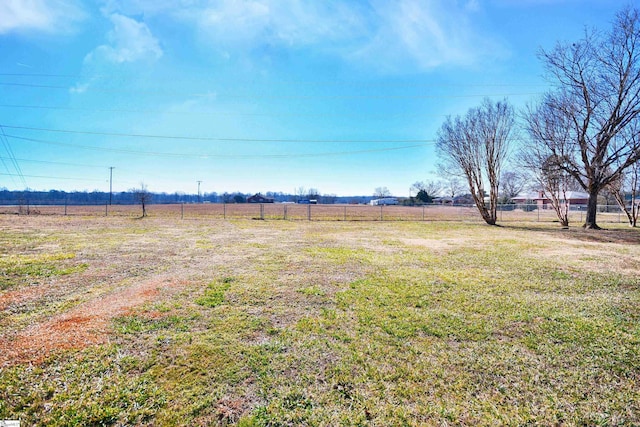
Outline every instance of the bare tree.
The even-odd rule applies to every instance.
[[[379,187],[375,188],[373,196],[379,198],[390,197],[391,193],[389,189],[385,186],[386,187]]]
[[[469,110],[464,117],[457,116],[454,120],[448,116],[438,133],[436,145],[439,154],[443,161],[443,169],[453,173],[460,172],[466,179],[475,204],[486,223],[492,225],[496,224],[499,181],[502,165],[507,156],[514,123],[514,110],[506,100],[494,102],[486,97],[480,106]],[[489,190],[489,198],[488,205],[485,199],[485,189]]]
[[[143,218],[147,216],[146,205],[150,202],[152,198],[152,194],[148,191],[147,186],[142,182],[139,188],[134,188],[130,190],[132,193],[135,201],[141,204],[142,210],[142,216]]]
[[[501,177],[501,201],[504,203],[509,203],[511,199],[515,197],[523,191],[527,183],[527,178],[525,174],[513,171],[505,171]]]
[[[628,7],[617,14],[611,30],[606,34],[587,31],[583,39],[573,43],[558,43],[552,51],[541,51],[540,56],[556,89],[544,95],[537,108],[529,110],[527,116],[528,126],[535,143],[543,146],[548,158],[557,162],[556,167],[571,175],[589,195],[586,218],[584,228],[599,229],[596,220],[598,194],[618,178],[624,170],[630,167],[640,159],[640,143],[623,130],[637,120],[640,112],[640,16],[636,9]],[[561,127],[566,127],[566,134],[560,133],[561,139],[554,138]]]
[[[569,202],[567,194],[575,183],[573,176],[566,171],[566,159],[555,154],[544,141],[554,141],[556,146],[571,146],[573,136],[570,126],[567,122],[565,117],[554,115],[554,111],[546,109],[535,109],[529,106],[525,114],[526,120],[526,128],[533,142],[523,146],[517,157],[521,167],[528,172],[537,185],[537,189],[542,191],[549,200],[562,226],[567,227],[569,223]]]
[[[316,188],[309,188],[307,191],[307,197],[310,199],[316,199],[316,200],[320,198],[320,191]]]
[[[303,199],[309,194],[304,186],[301,186],[295,189],[295,200],[296,202],[300,200],[301,199]]]
[[[443,189],[445,185],[440,181],[436,181],[432,180],[430,181],[418,181],[411,185],[411,189],[417,192],[423,191],[431,197],[435,197],[439,196]]]
[[[640,162],[636,162],[622,173],[618,178],[609,184],[608,189],[620,207],[626,215],[630,226],[636,227],[638,218],[640,215]],[[627,193],[630,197],[628,204],[626,197]]]
[[[539,150],[540,146],[532,144],[525,147],[518,155],[518,160],[524,169],[528,171],[531,177],[536,184],[538,190],[542,190],[542,194],[548,199],[560,222],[563,227],[569,227],[569,211],[570,207],[568,195],[574,181],[573,177],[557,165],[561,162],[550,155],[543,150]]]
[[[444,182],[444,186],[443,190],[446,196],[451,197],[452,199],[459,195],[464,191],[465,187],[461,180],[455,177],[451,176]]]

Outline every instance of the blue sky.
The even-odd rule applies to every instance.
[[[292,192],[299,187],[314,188],[325,194],[371,195],[376,187],[387,186],[395,196],[406,196],[413,181],[439,179],[433,141],[445,115],[463,114],[486,96],[497,99],[507,98],[519,109],[548,89],[536,53],[539,48],[551,49],[558,40],[577,40],[587,26],[608,29],[616,11],[626,3],[601,0],[355,0],[351,1],[255,0],[0,0],[0,129],[0,186],[10,189],[109,190],[109,167],[113,167],[113,190],[124,191],[144,183],[152,191],[196,193],[199,180],[202,192]]]

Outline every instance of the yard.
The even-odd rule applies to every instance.
[[[606,231],[564,230],[554,223],[511,222],[501,227],[489,227],[477,221],[314,221],[191,219],[157,216],[141,219],[124,216],[0,215],[0,419],[21,419],[24,425],[239,425],[243,426],[334,425],[638,425],[640,416],[640,232],[615,223]]]

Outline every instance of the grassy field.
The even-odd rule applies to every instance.
[[[168,425],[313,426],[496,425],[640,425],[640,232],[621,226],[607,231],[562,230],[555,224],[515,223],[493,228],[477,222],[351,222],[228,220],[193,221],[165,218],[0,215],[0,419],[21,419],[24,425]]]

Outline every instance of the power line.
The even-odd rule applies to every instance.
[[[337,116],[344,117],[344,113],[337,113],[333,114],[329,113],[297,113],[293,114],[271,113],[252,113],[232,112],[202,111],[186,111],[164,110],[132,109],[114,109],[94,108],[76,107],[35,105],[0,104],[1,108],[13,108],[36,109],[49,110],[72,111],[106,113],[117,113],[164,114],[188,115],[225,116],[262,117],[310,117]],[[396,115],[390,114],[366,114],[366,118],[386,118],[406,117],[410,115],[405,113]],[[428,115],[430,114],[419,114],[420,117],[446,117],[446,114]]]
[[[15,159],[22,162],[30,163],[49,164],[53,165],[70,166],[84,168],[98,169],[105,168],[111,168],[103,165],[73,163],[42,160],[19,158]],[[119,167],[118,169],[125,172],[138,173],[138,171],[133,169],[121,168]],[[166,175],[154,175],[147,174],[145,175],[161,179],[166,178]],[[0,161],[8,159],[9,158],[0,156]],[[9,135],[10,138],[14,137]]]
[[[10,170],[8,165],[6,164],[5,159],[9,159],[8,158],[0,157],[0,160],[5,168],[5,171],[6,169],[7,173],[10,173]],[[17,185],[15,180],[12,176],[11,179],[13,183],[15,187],[16,184]]]
[[[212,96],[224,98],[243,98],[254,99],[258,98],[277,99],[383,99],[428,99],[457,98],[510,97],[540,95],[540,92],[513,93],[489,94],[441,95],[397,95],[383,94],[365,95],[361,94],[353,95],[314,94],[310,95],[298,94],[294,95],[246,94],[235,94],[212,92],[214,93],[185,93],[173,91],[166,91],[150,90],[146,91],[136,90],[104,88],[93,86],[90,89],[95,92],[110,93],[118,93],[160,95],[178,95],[194,97],[208,97]],[[0,82],[0,86],[8,86],[47,89],[70,90],[69,86],[24,83]]]
[[[349,80],[272,80],[262,83],[256,80],[246,81],[239,82],[243,86],[252,84],[285,85],[347,85],[352,87],[357,85],[369,87],[373,86],[438,87],[463,87],[467,88],[474,87],[548,87],[548,84],[542,83],[434,83],[431,81],[414,82],[394,81],[389,81],[381,82],[377,81]],[[128,76],[121,76],[110,74],[98,74],[94,75],[42,73],[0,73],[0,77],[19,77],[42,78],[62,78],[85,79],[110,79],[120,81],[138,81],[141,79],[133,79]],[[155,81],[188,82],[194,82],[196,81],[206,83],[207,80],[194,78],[188,79],[171,77],[161,78],[156,77]]]
[[[404,146],[385,148],[335,152],[295,154],[263,154],[241,155],[207,154],[174,153],[164,152],[123,149],[90,146],[22,137],[11,135],[6,135],[9,138],[52,145],[63,146],[95,151],[112,152],[123,153],[135,155],[167,157],[194,158],[204,159],[211,158],[242,159],[285,158],[300,158],[329,157],[393,151],[418,148],[430,145],[435,141],[429,140],[423,140],[423,143]]]
[[[21,176],[35,178],[56,179],[66,180],[87,181],[104,181],[100,179],[76,178],[68,177],[53,176],[31,175],[22,175],[6,173],[0,173],[0,175],[7,176]]]
[[[73,78],[90,78],[87,76],[67,74],[40,73],[0,73],[0,76],[11,77],[50,77]],[[100,77],[98,74],[92,77]]]
[[[9,160],[13,165],[18,177],[19,177],[23,184],[25,188],[28,186],[21,169],[16,159],[10,143],[8,140],[3,127],[0,125],[1,138],[6,150],[9,156]],[[8,168],[7,171],[8,173]]]
[[[77,163],[61,162],[42,160],[29,159],[21,158],[16,158],[17,161],[24,162],[33,163],[48,164],[68,166],[78,167],[95,168],[102,168],[105,167],[101,165],[81,164]],[[0,160],[6,160],[10,158],[4,157],[0,156]],[[14,136],[8,135],[9,138],[13,138]]]
[[[106,132],[59,129],[20,126],[2,125],[4,128],[73,134],[119,137],[178,140],[207,141],[230,142],[274,142],[297,143],[425,143],[434,141],[422,139],[304,139],[296,138],[292,139],[278,138],[269,139],[265,138],[239,138],[217,137],[198,137],[175,135],[165,135],[143,134]]]

